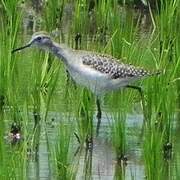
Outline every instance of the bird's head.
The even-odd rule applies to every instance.
[[[52,45],[52,41],[50,37],[47,33],[43,32],[37,32],[33,34],[31,40],[24,46],[17,48],[13,50],[12,49],[12,53],[13,53],[20,50],[30,47],[38,47],[38,48],[46,50],[47,49],[51,47]]]

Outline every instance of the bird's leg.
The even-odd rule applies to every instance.
[[[138,90],[139,94],[140,93],[142,105],[143,111],[145,122],[147,122],[147,116],[146,109],[145,100],[142,89],[141,87],[130,85],[128,85],[125,87],[133,89]]]
[[[99,132],[99,130],[101,122],[101,116],[102,114],[100,105],[100,101],[97,97],[96,101],[97,109],[97,125],[96,132],[96,136],[98,136]]]
[[[96,102],[97,108],[97,112],[98,110],[97,114],[97,118],[100,119],[101,119],[101,115],[102,115],[100,104],[100,100],[97,98]]]
[[[76,51],[78,49],[80,49],[81,45],[81,34],[79,33],[77,33],[75,37],[75,47]]]

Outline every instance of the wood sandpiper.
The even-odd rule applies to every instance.
[[[43,32],[37,32],[33,34],[33,35],[30,41],[24,46],[13,50],[12,53],[24,49],[28,47],[37,47],[41,49],[46,50],[57,56],[58,58],[62,60],[66,67],[70,75],[75,82],[86,87],[92,91],[97,97],[105,92],[114,90],[119,89],[122,87],[135,88],[141,91],[140,87],[132,86],[128,85],[136,80],[142,79],[142,78],[153,75],[159,73],[154,73],[132,65],[126,64],[117,59],[110,56],[100,54],[88,51],[84,51],[74,50],[67,47],[62,44],[59,44],[53,41],[50,36]],[[98,113],[97,117],[101,118],[101,112],[99,100],[97,98]]]

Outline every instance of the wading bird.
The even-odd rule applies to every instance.
[[[143,98],[141,88],[139,87],[128,85],[136,80],[152,75],[157,74],[132,65],[126,64],[121,61],[110,56],[99,54],[94,52],[86,51],[79,51],[71,49],[61,44],[59,44],[53,41],[50,36],[43,32],[36,32],[32,37],[30,41],[24,46],[13,50],[12,53],[30,47],[36,47],[48,51],[56,56],[63,61],[70,75],[75,82],[88,88],[98,97],[105,92],[119,89],[122,87],[133,88],[138,90]],[[97,108],[98,112],[97,116],[99,121],[101,118],[101,112],[100,103],[97,97]]]

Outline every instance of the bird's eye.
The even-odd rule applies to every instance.
[[[37,37],[37,39],[39,42],[42,38],[43,37]]]

